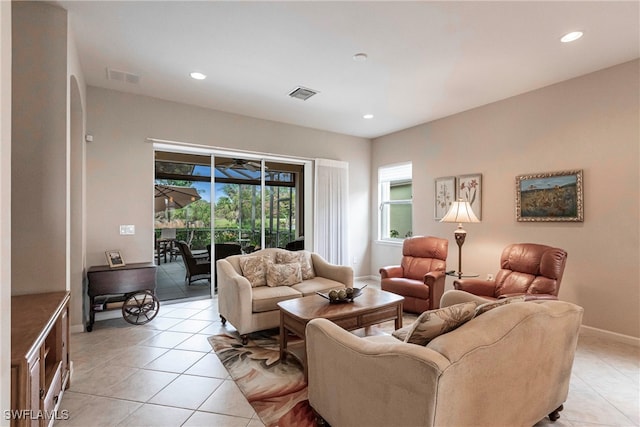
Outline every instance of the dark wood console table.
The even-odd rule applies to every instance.
[[[90,267],[87,274],[88,278],[88,293],[90,300],[90,318],[87,327],[87,331],[91,333],[95,319],[95,312],[109,310],[109,301],[124,301],[122,295],[147,290],[155,293],[156,283],[156,265],[153,263],[132,263],[122,267],[112,268],[107,265],[95,266]],[[96,302],[100,297],[104,297],[102,302]],[[109,300],[108,296],[115,296]],[[95,309],[100,307],[100,311]]]

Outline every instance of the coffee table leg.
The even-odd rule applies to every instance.
[[[397,305],[397,316],[395,320],[395,329],[397,330],[403,327],[403,307],[401,303]]]
[[[287,341],[287,337],[288,335],[285,328],[284,323],[284,315],[282,311],[280,313],[280,361],[284,362],[286,357]]]

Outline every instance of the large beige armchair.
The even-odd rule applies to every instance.
[[[571,372],[583,311],[581,307],[563,301],[542,301],[507,304],[493,309],[470,320],[458,328],[434,339],[425,346],[403,342],[392,336],[359,337],[324,319],[314,319],[306,326],[309,404],[333,427],[358,426],[532,426],[548,415],[554,421],[567,397]]]
[[[243,255],[235,255],[216,261],[218,288],[218,307],[223,324],[229,321],[237,330],[246,345],[248,333],[278,327],[280,323],[280,316],[277,302],[310,295],[316,292],[324,292],[335,288],[353,287],[353,269],[348,266],[340,266],[329,263],[318,254],[306,251],[297,251],[293,252],[278,248],[270,248]],[[243,260],[260,258],[264,260],[264,273],[267,274],[268,265],[279,264],[284,259],[300,256],[310,264],[300,282],[283,286],[279,283],[265,283],[255,287],[246,276],[248,272],[242,270]]]

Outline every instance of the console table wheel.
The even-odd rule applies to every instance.
[[[122,307],[122,313],[124,320],[131,324],[140,325],[148,323],[155,318],[159,310],[159,301],[155,295],[150,291],[142,291],[129,294],[125,300]]]

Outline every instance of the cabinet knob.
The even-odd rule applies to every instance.
[[[57,404],[59,396],[57,395],[53,397],[53,401],[54,405]]]
[[[45,394],[45,390],[44,389],[40,389],[39,392],[39,398],[42,399],[43,399]]]

